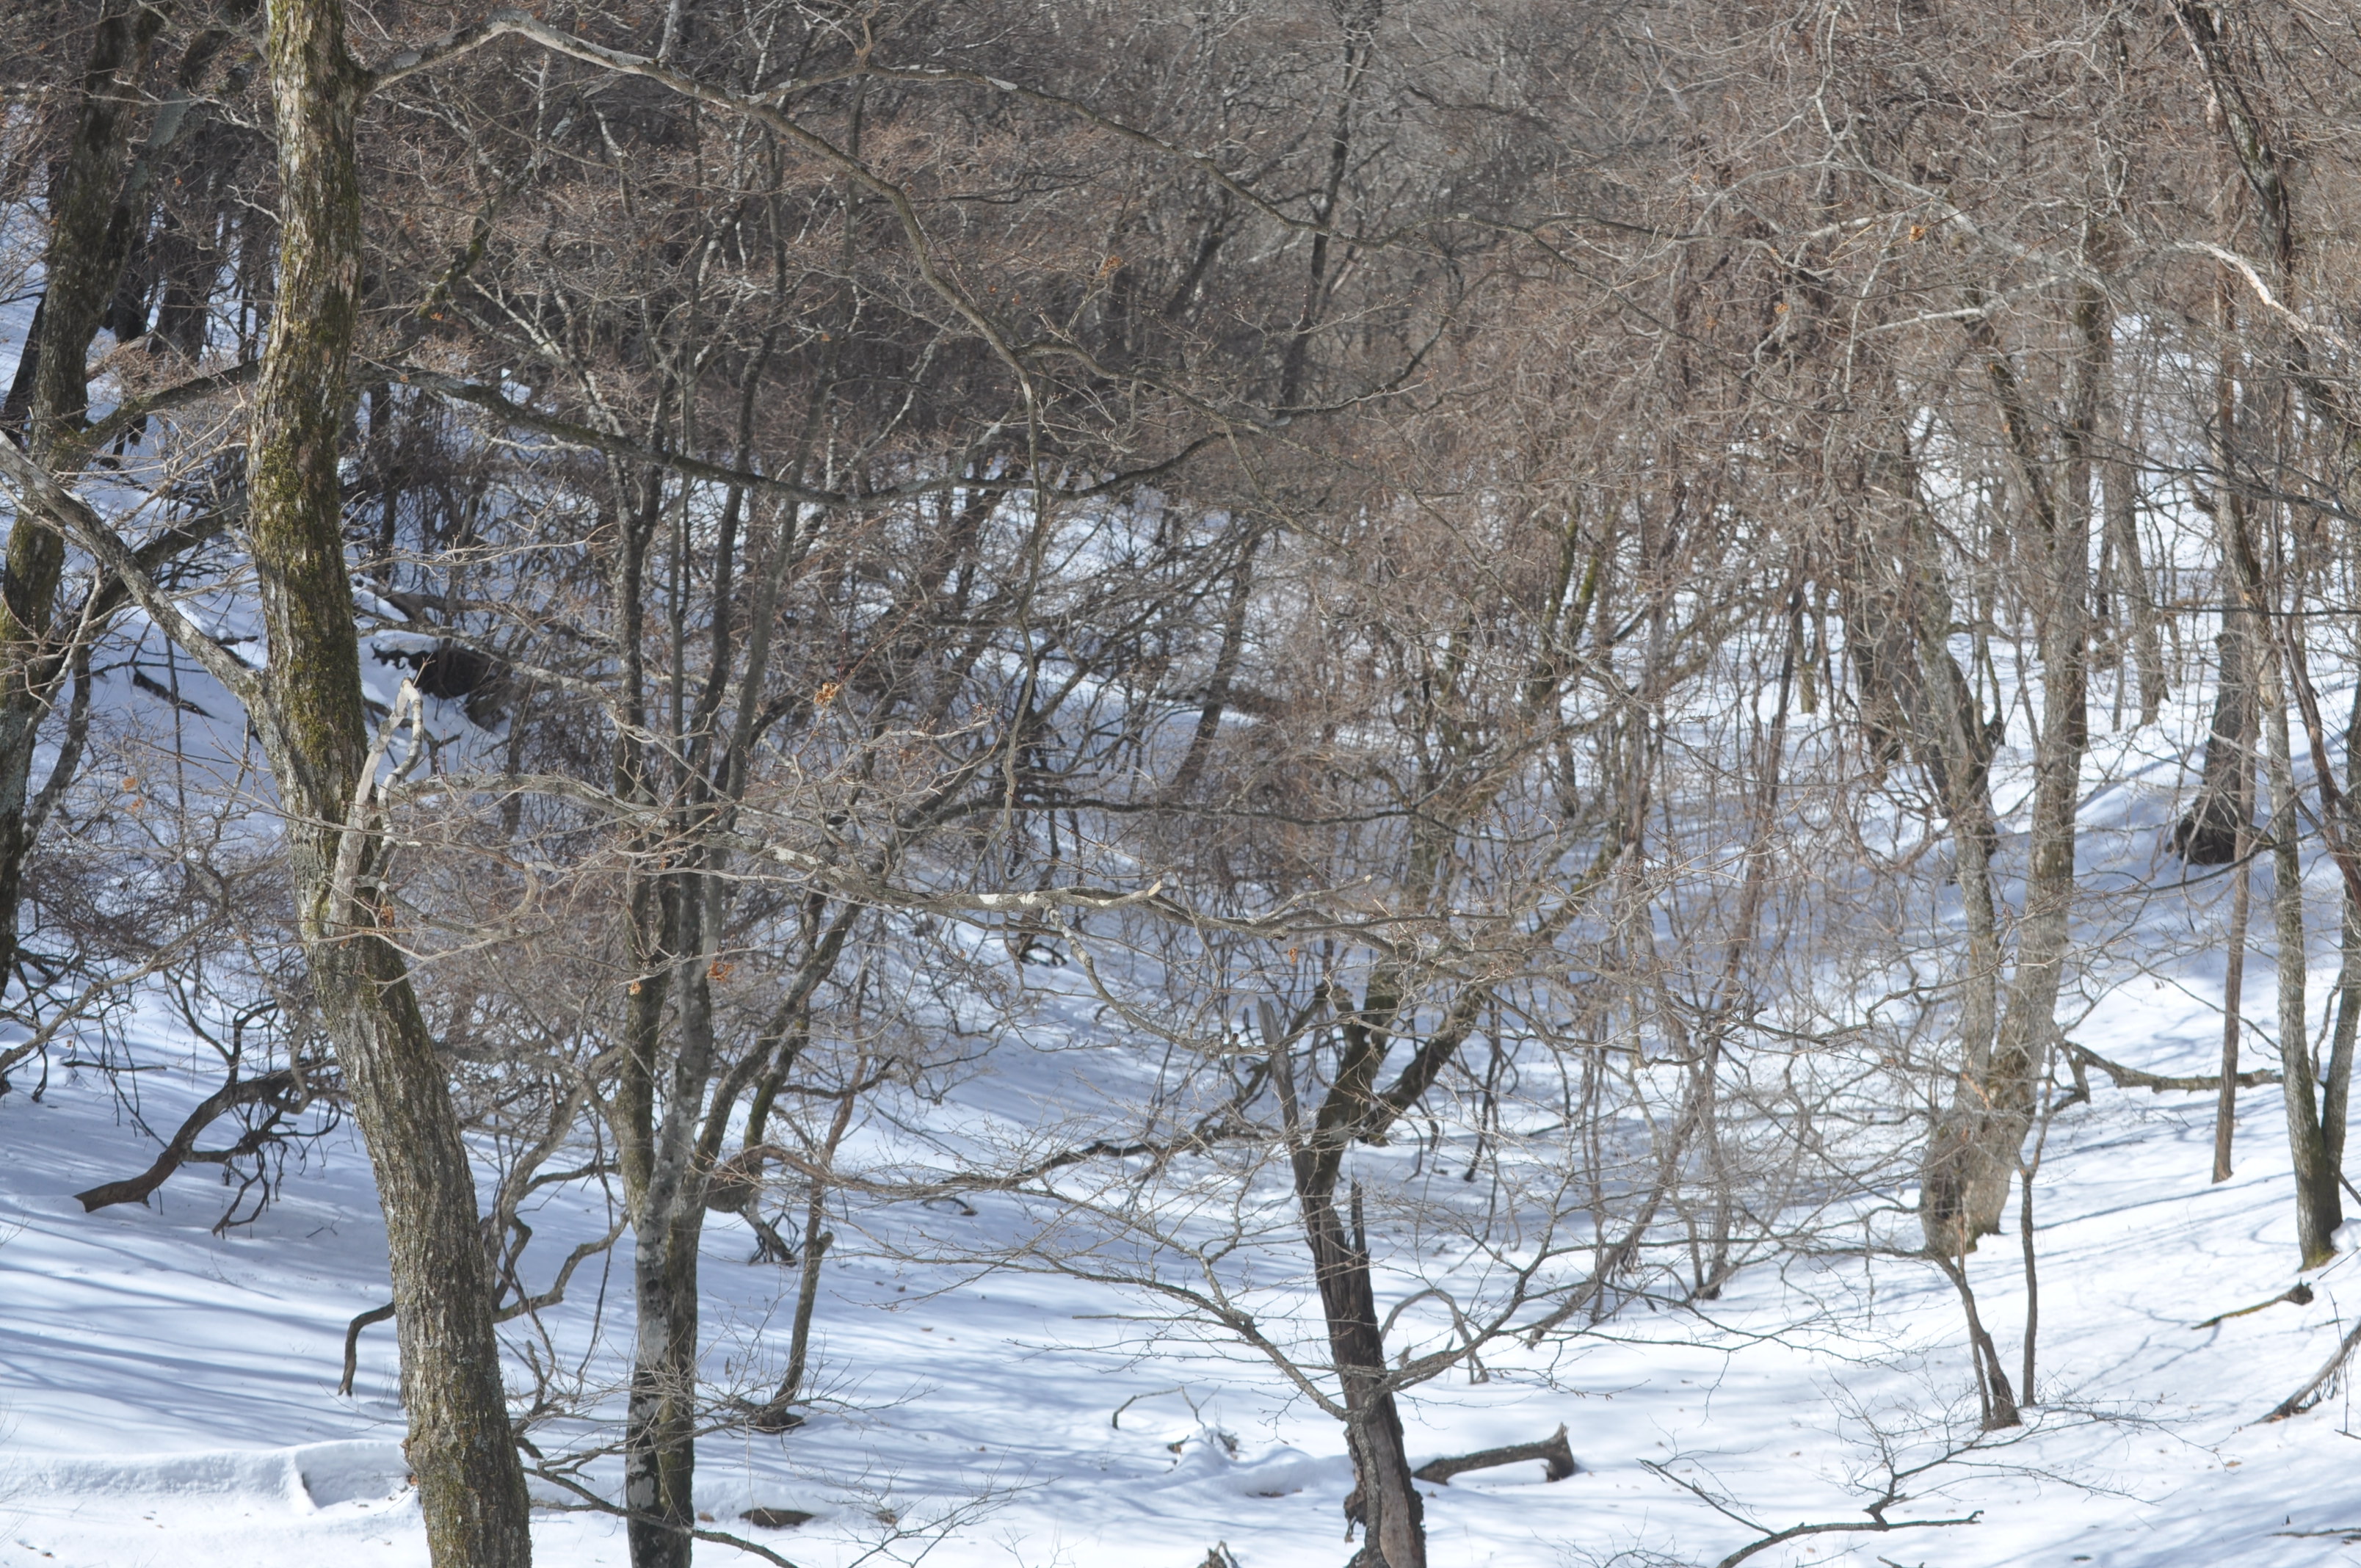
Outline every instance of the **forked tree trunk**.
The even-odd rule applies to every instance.
[[[2062,482],[2053,488],[2032,433],[2042,426],[1988,322],[1975,328],[2009,445],[2023,510],[2037,526],[2043,569],[2030,597],[2043,676],[2043,721],[2037,740],[2024,901],[2004,1014],[1990,1058],[1979,1064],[1971,1050],[1951,1102],[1937,1121],[1924,1171],[1922,1221],[1930,1252],[1961,1256],[1980,1235],[1997,1234],[2034,1114],[2038,1069],[2056,1033],[2056,1006],[2070,947],[2081,765],[2086,746],[2093,430],[2103,400],[2111,321],[2103,298],[2092,292],[2079,302],[2075,319],[2083,344],[2063,434]]]
[[[2334,1234],[2343,1219],[2339,1179],[2321,1111],[2307,1023],[2307,948],[2297,802],[2288,715],[2290,662],[2271,624],[2277,618],[2274,594],[2249,532],[2251,509],[2233,496],[2220,508],[2225,525],[2225,548],[2244,620],[2251,630],[2256,661],[2255,694],[2265,743],[2264,770],[2269,794],[2278,1011],[2283,1102],[2296,1194],[2300,1267],[2315,1268],[2334,1256]]]
[[[302,946],[371,1158],[388,1232],[409,1433],[405,1451],[417,1480],[432,1559],[441,1568],[522,1568],[530,1562],[528,1497],[505,1409],[489,1261],[478,1226],[475,1183],[445,1071],[398,950],[379,927],[381,844],[364,817],[373,764],[363,705],[355,613],[343,547],[338,466],[347,365],[356,327],[361,235],[355,126],[361,75],[345,52],[343,0],[270,0],[267,43],[283,201],[277,301],[254,404],[248,450],[249,531],[270,655],[257,719],[281,801]]]

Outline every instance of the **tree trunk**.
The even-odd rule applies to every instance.
[[[671,989],[679,1000],[679,1042],[663,1079],[663,1104],[644,1140],[646,1177],[632,1202],[635,1236],[634,1276],[638,1326],[626,1420],[625,1491],[632,1568],[687,1568],[694,1544],[694,1486],[699,1319],[698,1252],[705,1212],[705,1179],[694,1157],[714,1058],[708,935],[713,923],[706,880],[690,873],[677,894],[679,959]]]
[[[1910,735],[1950,823],[1954,877],[1960,890],[1967,963],[1960,980],[1960,1026],[1962,1083],[1983,1084],[1993,1073],[2000,1029],[2004,959],[1992,861],[1998,836],[1987,779],[1993,738],[1985,729],[1972,691],[1946,644],[1954,609],[1929,538],[1914,530],[1911,636],[1918,690],[1929,694],[1911,715]],[[1929,1250],[1939,1257],[1963,1256],[1990,1228],[1972,1222],[1984,1207],[1981,1195],[1995,1175],[1984,1155],[1986,1106],[1964,1089],[1933,1129],[1922,1170],[1921,1220]],[[2012,1158],[2002,1179],[2015,1172]]]
[[[2334,1234],[2343,1220],[2336,1167],[2330,1159],[2318,1104],[2307,1021],[2306,940],[2295,791],[2284,694],[2273,670],[2267,675],[2263,693],[2268,746],[2266,761],[2271,807],[2278,1014],[2283,1098],[2296,1190],[2300,1266],[2307,1270],[2325,1263],[2334,1255]]]
[[[2056,1034],[2056,1005],[2070,946],[2081,762],[2087,744],[2087,691],[2092,471],[2090,444],[2103,387],[2111,322],[2103,299],[2092,293],[2078,302],[2077,323],[2083,343],[2064,433],[2063,482],[2053,489],[2032,434],[2041,424],[1988,322],[1975,328],[2014,461],[2022,508],[2037,528],[2045,571],[2031,597],[2043,675],[2043,720],[2037,740],[2025,895],[2005,1008],[1991,1059],[1980,1067],[1971,1058],[1931,1141],[1921,1201],[1927,1242],[1938,1255],[1960,1255],[1981,1235],[1996,1234],[2033,1118],[2038,1069]]]
[[[2322,1121],[2327,1162],[2341,1179],[2356,1034],[2361,1034],[2361,905],[2348,883],[2342,900],[2341,959],[2331,1051],[2325,1076]],[[2346,746],[2346,781],[2361,776],[2361,687],[2356,689],[2352,717],[2348,721]],[[2361,816],[2354,811],[2351,795],[2344,796],[2345,831],[2349,840]]]
[[[2227,865],[2240,855],[2241,834],[2251,825],[2254,730],[2252,686],[2255,658],[2246,615],[2235,607],[2224,609],[2223,629],[2217,638],[2219,674],[2197,800],[2174,828],[2173,848],[2190,865]]]
[[[635,1227],[634,1277],[637,1331],[625,1428],[625,1502],[631,1512],[627,1528],[632,1568],[687,1568],[694,1545],[694,1483],[699,1305],[697,1263],[704,1211],[701,1202],[650,1217],[653,1223]]]
[[[129,146],[137,82],[164,17],[161,9],[109,0],[94,29],[73,137],[49,190],[50,233],[44,256],[45,291],[22,353],[5,419],[36,461],[47,466],[60,439],[80,430],[87,405],[86,363],[115,281],[108,234]],[[0,602],[0,987],[14,967],[24,866],[32,841],[27,817],[30,771],[39,727],[55,694],[67,651],[50,642],[65,554],[63,536],[52,528],[19,525],[10,529]]]
[[[302,947],[371,1158],[387,1225],[409,1431],[405,1451],[417,1477],[432,1560],[441,1568],[522,1568],[530,1562],[529,1501],[507,1414],[493,1316],[493,1281],[478,1220],[476,1186],[444,1070],[398,949],[381,931],[377,883],[383,851],[363,812],[373,783],[353,606],[342,543],[338,461],[360,259],[360,203],[354,138],[360,75],[345,51],[342,0],[270,0],[267,44],[283,197],[278,295],[253,408],[248,451],[249,531],[269,650],[258,723],[280,795]]]
[[[1345,1506],[1348,1519],[1364,1526],[1367,1544],[1356,1561],[1363,1568],[1426,1568],[1422,1505],[1408,1459],[1397,1405],[1386,1381],[1384,1345],[1375,1306],[1368,1258],[1355,1197],[1356,1223],[1349,1234],[1334,1201],[1334,1176],[1319,1168],[1327,1163],[1306,1151],[1296,1157],[1299,1198],[1335,1365],[1348,1414],[1347,1433],[1356,1485]]]
[[[2114,447],[2101,466],[2105,532],[2115,565],[2112,587],[2117,604],[2126,610],[2137,672],[2140,720],[2143,725],[2155,723],[2168,692],[2157,607],[2142,558],[2136,519],[2136,474],[2125,455],[2131,448],[2132,434],[2122,428],[2125,422],[2117,415],[2111,436]]]
[[[2248,938],[2251,871],[2245,863],[2247,851],[2247,836],[2243,828],[2236,836],[2237,848],[2225,960],[2222,1066],[2217,1098],[2213,1181],[2217,1184],[2232,1178],[2239,1060],[2242,1039],[2244,970]]]

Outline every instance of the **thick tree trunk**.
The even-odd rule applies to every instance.
[[[476,1187],[443,1067],[397,948],[380,931],[376,880],[382,854],[363,811],[373,784],[353,607],[343,549],[338,466],[347,365],[357,321],[361,215],[354,140],[359,75],[345,51],[342,0],[270,0],[267,42],[283,196],[278,297],[255,400],[248,449],[249,531],[270,654],[258,721],[282,803],[301,938],[376,1175],[388,1232],[409,1431],[405,1452],[417,1476],[431,1555],[438,1568],[522,1568],[530,1560],[528,1497],[507,1414],[493,1321],[493,1279],[478,1225]]]

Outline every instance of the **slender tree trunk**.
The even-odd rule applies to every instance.
[[[2307,949],[2296,794],[2288,716],[2290,661],[2272,628],[2278,618],[2275,596],[2252,535],[2253,510],[2226,486],[2219,511],[2224,525],[2224,552],[2256,662],[2254,687],[2265,742],[2264,769],[2270,798],[2278,1014],[2283,1101],[2296,1192],[2300,1266],[2310,1270],[2334,1256],[2334,1233],[2343,1221],[2337,1168],[2330,1157],[2321,1114],[2307,1017]],[[2232,454],[2225,422],[2220,469],[2227,479]]]
[[[791,1331],[789,1361],[779,1389],[752,1422],[758,1431],[783,1431],[803,1422],[793,1408],[801,1401],[808,1367],[811,1326],[820,1282],[823,1257],[835,1238],[824,1228],[829,1185],[826,1177],[850,1127],[858,1092],[867,1072],[867,1057],[857,1058],[851,1080],[840,1096],[829,1132],[821,1144],[807,1198],[798,1287]]]
[[[530,1561],[528,1497],[507,1414],[493,1321],[493,1281],[478,1223],[476,1186],[442,1064],[397,949],[379,926],[380,847],[363,815],[373,781],[353,607],[343,547],[338,460],[360,258],[360,208],[354,138],[359,74],[345,51],[342,0],[270,0],[267,39],[283,201],[278,297],[254,405],[248,449],[249,531],[270,654],[258,723],[282,804],[302,943],[370,1155],[388,1231],[409,1432],[405,1452],[417,1476],[432,1558],[439,1568],[521,1568]]]
[[[1407,1455],[1399,1411],[1387,1382],[1383,1342],[1376,1310],[1367,1252],[1357,1216],[1350,1233],[1334,1202],[1334,1176],[1317,1157],[1306,1151],[1296,1156],[1299,1201],[1347,1415],[1347,1438],[1355,1465],[1356,1489],[1346,1505],[1347,1517],[1364,1526],[1367,1545],[1356,1561],[1366,1568],[1426,1568],[1422,1505]]]
[[[50,234],[44,256],[44,293],[23,351],[5,421],[37,462],[48,465],[61,440],[80,430],[87,405],[86,362],[120,270],[107,241],[133,128],[137,87],[164,16],[162,9],[108,0],[94,30],[73,136],[49,189]],[[0,988],[14,967],[24,867],[33,840],[27,817],[30,773],[40,723],[49,711],[68,652],[51,641],[57,598],[65,560],[64,538],[54,528],[19,525],[10,529],[0,595]]]
[[[2300,1266],[2309,1270],[2334,1256],[2334,1234],[2343,1220],[2336,1164],[2330,1158],[2319,1108],[2307,1017],[2307,946],[2294,782],[2284,692],[2275,659],[2267,663],[2261,693],[2267,748],[2265,764],[2270,795],[2277,992],[2283,1100],[2296,1191]]]
[[[2361,1032],[2361,905],[2348,884],[2342,898],[2341,959],[2331,1051],[2325,1077],[2322,1121],[2327,1162],[2341,1179],[2356,1034]],[[2346,747],[2346,780],[2361,779],[2361,687],[2356,687],[2353,714],[2348,721]],[[2356,818],[2349,793],[2343,801],[2348,839],[2354,835]]]
[[[2217,1098],[2213,1181],[2218,1183],[2231,1179],[2238,1069],[2241,1041],[2244,970],[2249,921],[2251,873],[2245,862],[2248,838],[2243,826],[2235,837],[2238,850],[2234,865],[2235,877],[2225,961],[2224,1014],[2221,1081]]]
[[[2141,724],[2155,723],[2168,691],[2156,603],[2144,565],[2136,521],[2136,472],[2128,456],[2132,442],[2119,416],[2111,438],[2114,447],[2101,466],[2105,532],[2115,565],[2113,587],[2117,602],[2127,609],[2137,675]]]
[[[681,878],[679,948],[673,991],[679,1000],[678,1041],[663,1078],[663,1104],[647,1150],[646,1180],[633,1204],[637,1336],[626,1418],[625,1497],[632,1568],[687,1568],[693,1549],[699,1315],[698,1253],[704,1214],[705,1179],[694,1156],[715,1056],[710,982],[712,913],[708,880],[689,872]]]
[[[1971,1357],[1977,1371],[1982,1430],[1989,1431],[2021,1426],[2022,1414],[2002,1365],[1996,1345],[1983,1323],[1968,1276],[1965,1254],[1950,1256],[1936,1254],[1935,1260],[1953,1284],[1961,1300],[1969,1332]]]
[[[1170,799],[1184,799],[1192,788],[1218,735],[1232,685],[1243,656],[1246,628],[1254,583],[1254,558],[1262,535],[1258,530],[1246,540],[1233,580],[1215,660],[1207,685],[1197,725],[1182,761],[1166,789]]]
[[[2024,1404],[2038,1404],[2035,1394],[2037,1337],[2039,1323],[2039,1287],[2034,1210],[2034,1183],[2038,1163],[2038,1153],[2020,1168],[2020,1239],[2026,1298],[2019,1386]]]
[[[2014,968],[1993,1057],[1980,1072],[1971,1059],[1931,1142],[1922,1204],[1929,1247],[1944,1255],[1962,1255],[1976,1236],[1997,1234],[2026,1136],[2032,1126],[2038,1067],[2056,1036],[2056,1005],[2070,946],[2081,765],[2086,747],[2092,469],[2090,442],[2103,398],[2111,323],[2103,298],[2092,292],[2077,302],[2076,322],[2082,341],[2064,434],[2063,482],[2054,488],[2033,439],[2039,423],[1989,322],[1974,327],[2003,421],[2025,512],[2037,527],[2044,565],[2032,604],[2043,676],[2043,721],[2037,740],[2025,892]]]

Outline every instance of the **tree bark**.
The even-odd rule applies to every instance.
[[[1426,1568],[1422,1501],[1409,1461],[1396,1401],[1387,1383],[1382,1333],[1377,1313],[1366,1243],[1357,1222],[1349,1234],[1334,1202],[1335,1174],[1317,1154],[1305,1150],[1296,1156],[1298,1195],[1335,1365],[1348,1414],[1347,1439],[1355,1467],[1356,1486],[1345,1506],[1348,1519],[1365,1527],[1367,1545],[1356,1560],[1365,1568]]]
[[[697,1256],[706,1209],[696,1146],[714,1059],[706,879],[686,874],[678,893],[680,959],[672,990],[680,1001],[679,1039],[664,1076],[662,1108],[642,1139],[643,1182],[632,1202],[637,1335],[626,1417],[625,1497],[632,1568],[688,1568],[694,1545],[694,1480],[699,1320]]]
[[[2245,862],[2247,850],[2247,833],[2242,826],[2235,837],[2237,847],[2225,960],[2222,1068],[2217,1091],[2213,1181],[2217,1184],[2232,1178],[2236,1095],[2240,1085],[2239,1060],[2241,1043],[2245,958],[2247,945],[2252,871]]]
[[[432,1560],[441,1568],[522,1568],[530,1562],[529,1501],[507,1414],[493,1316],[494,1284],[479,1226],[475,1182],[444,1069],[399,951],[379,926],[383,847],[368,817],[376,760],[368,745],[353,603],[343,548],[338,466],[347,367],[356,329],[361,232],[355,130],[361,74],[346,52],[342,0],[270,0],[267,44],[282,196],[277,300],[254,402],[248,448],[249,533],[269,652],[257,722],[280,796],[302,944],[368,1149],[387,1225],[409,1431],[405,1451],[417,1477]]]
[[[2331,1160],[2320,1116],[2307,1019],[2307,947],[2294,782],[2285,700],[2278,680],[2267,676],[2265,690],[2266,764],[2272,812],[2273,905],[2277,950],[2275,960],[2283,1102],[2297,1191],[2298,1240],[2302,1269],[2315,1268],[2334,1256],[2334,1234],[2343,1219],[2337,1169]]]
[[[2038,1067],[2057,1033],[2056,1005],[2070,946],[2081,762],[2086,749],[2092,434],[2103,389],[2112,322],[2103,297],[2092,291],[2077,302],[2076,324],[2082,345],[2064,421],[2061,483],[2053,488],[2032,433],[2042,426],[1989,322],[1978,323],[1972,334],[1983,351],[2025,512],[2035,525],[2044,569],[2032,598],[2043,675],[2043,720],[2037,743],[2027,865],[2015,963],[1991,1059],[1979,1065],[1971,1052],[1960,1083],[1931,1137],[1923,1187],[1922,1219],[1930,1250],[1940,1256],[1963,1256],[1979,1235],[1996,1234],[2033,1117]]]
[[[87,403],[86,360],[115,286],[119,258],[110,253],[109,232],[133,126],[137,86],[165,16],[161,8],[109,0],[94,29],[73,137],[49,190],[50,233],[44,255],[45,290],[26,342],[4,420],[36,461],[47,465],[61,438],[81,430]],[[14,968],[24,867],[33,837],[27,817],[30,772],[38,729],[55,695],[67,652],[52,642],[57,598],[65,560],[64,539],[56,530],[20,522],[10,530],[0,602],[0,987]]]

